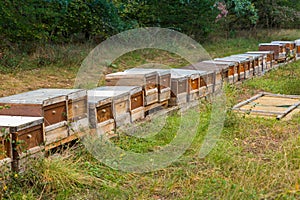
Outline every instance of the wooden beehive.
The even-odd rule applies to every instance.
[[[272,41],[271,43],[277,44],[281,44],[284,45],[285,48],[286,58],[290,60],[291,59],[295,59],[296,57],[296,46],[295,41]]]
[[[216,75],[216,85],[219,85],[219,83],[224,83],[222,82],[229,83],[230,72],[234,74],[234,63],[231,63],[221,62],[209,60],[210,61],[204,61],[200,63],[205,63],[213,66],[210,68],[215,69],[212,71],[215,71]],[[230,66],[232,68],[230,69]],[[210,70],[205,70],[208,71]],[[232,78],[233,80],[233,77]]]
[[[239,64],[238,62],[228,61],[220,61],[215,60],[211,61],[207,61],[207,62],[211,62],[217,64],[223,65],[227,65],[228,67],[228,79],[229,83],[233,83],[232,84],[238,81],[238,68]],[[204,62],[206,62],[205,60]]]
[[[182,68],[180,69],[171,69],[172,76],[173,74],[177,74],[177,76],[182,76],[187,77],[188,84],[187,85],[187,101],[193,101],[199,99],[201,96],[199,92],[200,86],[201,82],[200,84],[201,78],[200,80],[200,75],[199,71],[182,69]],[[181,87],[181,84],[180,84],[176,86],[180,88],[178,90],[184,89],[179,87]],[[205,73],[204,71],[203,73]]]
[[[252,78],[255,74],[254,75],[255,69],[255,59],[253,55],[245,54],[237,54],[232,56],[237,57],[243,58],[247,60],[246,63],[246,79]]]
[[[56,94],[46,89],[42,89],[19,94],[6,97],[0,98],[0,106],[9,106],[9,109],[4,109],[0,110],[0,115],[12,115],[23,116],[44,117],[45,129],[45,141],[46,145],[56,142],[68,137],[67,114],[67,97],[64,95]]]
[[[159,69],[141,68],[132,68],[125,71],[126,72],[134,71],[157,72],[158,74],[158,102],[164,102],[169,100],[171,95],[171,73],[169,69]]]
[[[256,53],[262,54],[264,55],[262,71],[265,72],[270,70],[273,66],[274,64],[275,66],[275,55],[274,51],[250,51],[246,53],[249,54],[258,54]]]
[[[88,106],[89,124],[92,130],[96,130],[97,134],[97,135],[101,135],[112,132],[115,128],[115,123],[113,115],[112,102],[112,98],[108,97],[101,97],[93,95],[91,95],[88,91]]]
[[[296,53],[299,58],[300,54],[300,39],[296,40],[295,41],[295,47],[296,45],[295,49],[296,47]]]
[[[13,116],[8,116],[2,115],[0,118],[0,127],[6,129],[6,134],[11,135],[11,142],[8,141],[4,141],[4,145],[7,152],[13,152],[12,153],[12,170],[17,171],[24,170],[26,162],[29,157],[35,156],[40,152],[40,156],[44,147],[44,122],[42,117],[35,117]],[[6,155],[8,158],[10,153],[7,153]]]
[[[245,78],[246,73],[245,72],[246,60],[243,58],[228,56],[230,57],[216,58],[213,60],[217,61],[221,61],[234,62],[238,63],[237,70],[238,77],[238,81],[240,81],[245,80],[246,76]]]
[[[228,82],[228,70],[227,65],[217,65],[213,63],[209,62],[199,62],[197,63],[183,68],[185,69],[196,70],[200,73],[201,79],[200,90],[201,92],[201,89],[206,89],[206,92],[202,93],[202,96],[205,95],[213,93],[216,89],[220,89],[222,86],[224,80]]]
[[[266,62],[266,57],[267,59],[266,55],[265,55],[261,53],[245,53],[245,55],[249,55],[253,56],[254,62],[254,75],[258,76],[262,75],[263,71],[264,62],[265,64]]]
[[[183,104],[188,102],[188,77],[179,74],[172,70],[171,71],[171,97],[169,101],[169,105],[174,106]]]
[[[285,61],[286,57],[285,52],[285,48],[283,44],[267,43],[263,43],[259,44],[259,51],[274,51],[274,60],[277,62]]]
[[[106,81],[106,85],[109,86],[139,86],[143,87],[144,93],[144,105],[147,106],[158,102],[158,73],[156,72],[150,72],[141,70],[141,71],[119,72],[106,75],[105,79]]]
[[[112,106],[114,119],[117,127],[126,124],[130,123],[139,119],[144,119],[144,100],[143,91],[141,86],[105,86],[103,87],[99,87],[89,91],[89,96],[109,97],[112,98]]]
[[[67,120],[69,128],[69,134],[70,136],[76,133],[79,136],[84,135],[88,127],[88,123],[87,104],[87,91],[82,89],[41,89],[46,92],[47,92],[47,94],[53,93],[55,95],[59,95],[66,96],[67,103],[66,108],[66,112]]]

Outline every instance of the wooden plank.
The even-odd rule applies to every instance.
[[[244,105],[245,105],[263,96],[265,94],[261,93],[259,94],[258,94],[254,96],[249,99],[242,102],[238,104],[233,107],[233,110],[237,110],[238,109]]]
[[[289,113],[295,109],[299,106],[300,106],[300,102],[297,103],[292,106],[287,109],[289,110],[286,110],[283,114],[279,114],[276,118],[278,120],[282,119],[284,117]]]

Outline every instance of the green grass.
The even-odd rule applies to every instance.
[[[300,114],[295,115],[290,121],[279,121],[271,119],[257,118],[237,115],[229,109],[238,102],[244,100],[260,91],[288,94],[300,94],[300,61],[269,72],[264,76],[255,78],[239,85],[229,85],[225,87],[228,111],[223,130],[215,148],[204,158],[200,158],[198,154],[208,130],[212,108],[210,101],[204,101],[199,107],[200,112],[190,122],[199,122],[195,138],[191,145],[183,155],[169,166],[153,172],[141,173],[128,173],[112,169],[95,159],[86,149],[80,141],[76,149],[70,148],[61,155],[52,157],[43,161],[34,162],[26,173],[17,175],[7,174],[13,177],[4,184],[0,180],[0,186],[4,189],[2,197],[10,199],[300,199]],[[126,150],[140,153],[153,152],[162,148],[176,137],[176,132],[182,119],[175,114],[168,117],[165,124],[159,133],[148,138],[138,138],[122,134],[117,138],[113,139],[114,144]],[[127,55],[115,62],[118,68],[126,68],[155,60],[161,62],[181,65],[185,62],[175,55],[164,54],[151,50],[146,50],[140,55],[136,52]],[[248,43],[257,48],[257,39],[236,38],[228,41],[205,44],[210,53],[220,56],[236,51],[236,45],[240,45],[239,51],[243,52],[248,50]],[[67,71],[56,79],[63,82],[66,74],[70,76],[68,84],[73,81],[72,77],[76,76],[76,68],[68,70],[71,65],[57,67],[54,63],[52,68],[44,68],[35,72],[27,72],[21,77],[4,74],[1,78],[13,78],[15,86],[11,85],[5,89],[17,87],[27,78],[33,76],[52,74],[58,69]],[[295,36],[295,31],[274,34],[274,38],[290,37],[288,33]],[[156,122],[152,121],[146,128],[157,127]],[[33,84],[35,79],[31,79]]]

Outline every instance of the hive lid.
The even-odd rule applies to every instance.
[[[212,60],[208,60],[206,61],[202,61],[206,63],[211,63],[217,65],[227,65],[229,68],[229,66],[233,66],[236,65],[236,62],[228,61],[220,61]]]
[[[257,54],[255,53],[264,54],[274,54],[274,51],[249,51],[245,53],[250,54]]]
[[[115,97],[125,95],[131,95],[136,93],[142,91],[142,87],[138,86],[102,86],[104,87],[99,87],[88,91],[88,96],[94,96],[111,97]]]
[[[51,89],[38,89],[40,90],[36,90],[18,94],[10,96],[0,98],[0,103],[15,104],[40,104],[45,106],[51,104],[61,102],[66,100],[67,98],[67,96],[65,95],[59,94],[55,92]]]
[[[296,45],[300,45],[300,39],[296,39],[298,40],[295,40]]]
[[[159,77],[160,76],[172,73],[169,71],[172,69],[160,69],[152,68],[154,69],[148,68],[133,68],[125,70],[125,72],[131,72],[135,71],[140,72],[140,71],[149,72],[154,72],[158,73]]]
[[[3,128],[12,128],[14,132],[15,131],[19,131],[25,128],[29,128],[43,123],[43,117],[32,117],[18,116],[14,116],[0,115],[0,127]]]
[[[195,70],[181,69],[171,69],[171,78],[179,78],[181,77],[192,78],[201,77],[199,76],[207,73],[204,71]]]
[[[259,46],[284,46],[282,44],[278,43],[260,43]]]
[[[204,73],[205,71],[207,75],[209,73],[220,72],[225,69],[228,69],[228,65],[224,65],[219,64],[217,65],[213,63],[204,62],[200,62],[193,65],[191,65],[181,68],[183,69],[194,70],[198,71],[201,75],[206,74]]]
[[[129,78],[144,77],[153,76],[158,75],[158,73],[154,71],[145,71],[141,70],[139,71],[129,71],[119,72],[108,74],[107,73],[106,77],[112,77],[117,76]]]
[[[240,57],[235,57],[229,56],[231,57],[216,58],[214,59],[217,61],[232,61],[240,63],[247,61],[246,60]]]
[[[45,88],[37,90],[39,91],[46,92],[48,94],[58,95],[62,95],[67,96],[67,99],[74,99],[86,96],[87,95],[87,91],[83,89],[68,89],[52,88]]]
[[[112,98],[111,97],[103,96],[98,96],[93,93],[92,93],[88,91],[88,103],[91,104],[96,104],[100,102],[111,102],[112,100]]]
[[[273,41],[270,43],[274,43],[287,44],[293,44],[296,42],[294,41]]]

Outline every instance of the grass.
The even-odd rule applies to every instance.
[[[198,153],[209,127],[212,106],[209,101],[201,103],[199,107],[200,112],[190,121],[199,121],[195,138],[191,145],[183,155],[169,166],[153,172],[141,173],[128,173],[112,169],[98,161],[89,153],[80,141],[76,148],[70,148],[61,155],[54,156],[42,161],[34,162],[26,173],[17,175],[13,174],[11,181],[2,186],[4,197],[10,199],[300,199],[300,114],[295,115],[290,121],[279,121],[268,119],[240,116],[228,109],[223,130],[215,148],[204,158],[199,158]],[[231,107],[239,101],[244,100],[260,91],[288,94],[300,94],[300,61],[270,72],[262,77],[255,78],[239,85],[225,87],[227,107]],[[6,95],[42,87],[72,87],[78,65],[57,66],[54,64],[49,66],[22,72],[11,72],[0,75],[3,84],[0,85],[0,95]],[[174,139],[180,123],[180,117],[175,114],[168,117],[164,126],[158,134],[145,139],[137,138],[122,134],[113,140],[114,144],[119,146],[126,150],[142,153],[157,151]],[[183,65],[184,61],[172,54],[162,54],[153,50],[146,50],[139,55],[137,51],[126,55],[115,62],[117,68],[126,68],[152,61]],[[212,54],[216,56],[222,56],[235,51],[243,52],[247,50],[247,43],[253,45],[253,49],[257,48],[258,39],[235,38],[226,42],[222,39],[204,46]],[[293,31],[274,34],[274,38],[288,38],[296,32]],[[240,45],[238,51],[235,45]],[[156,126],[155,121],[152,126]],[[79,51],[71,56],[76,55]]]

